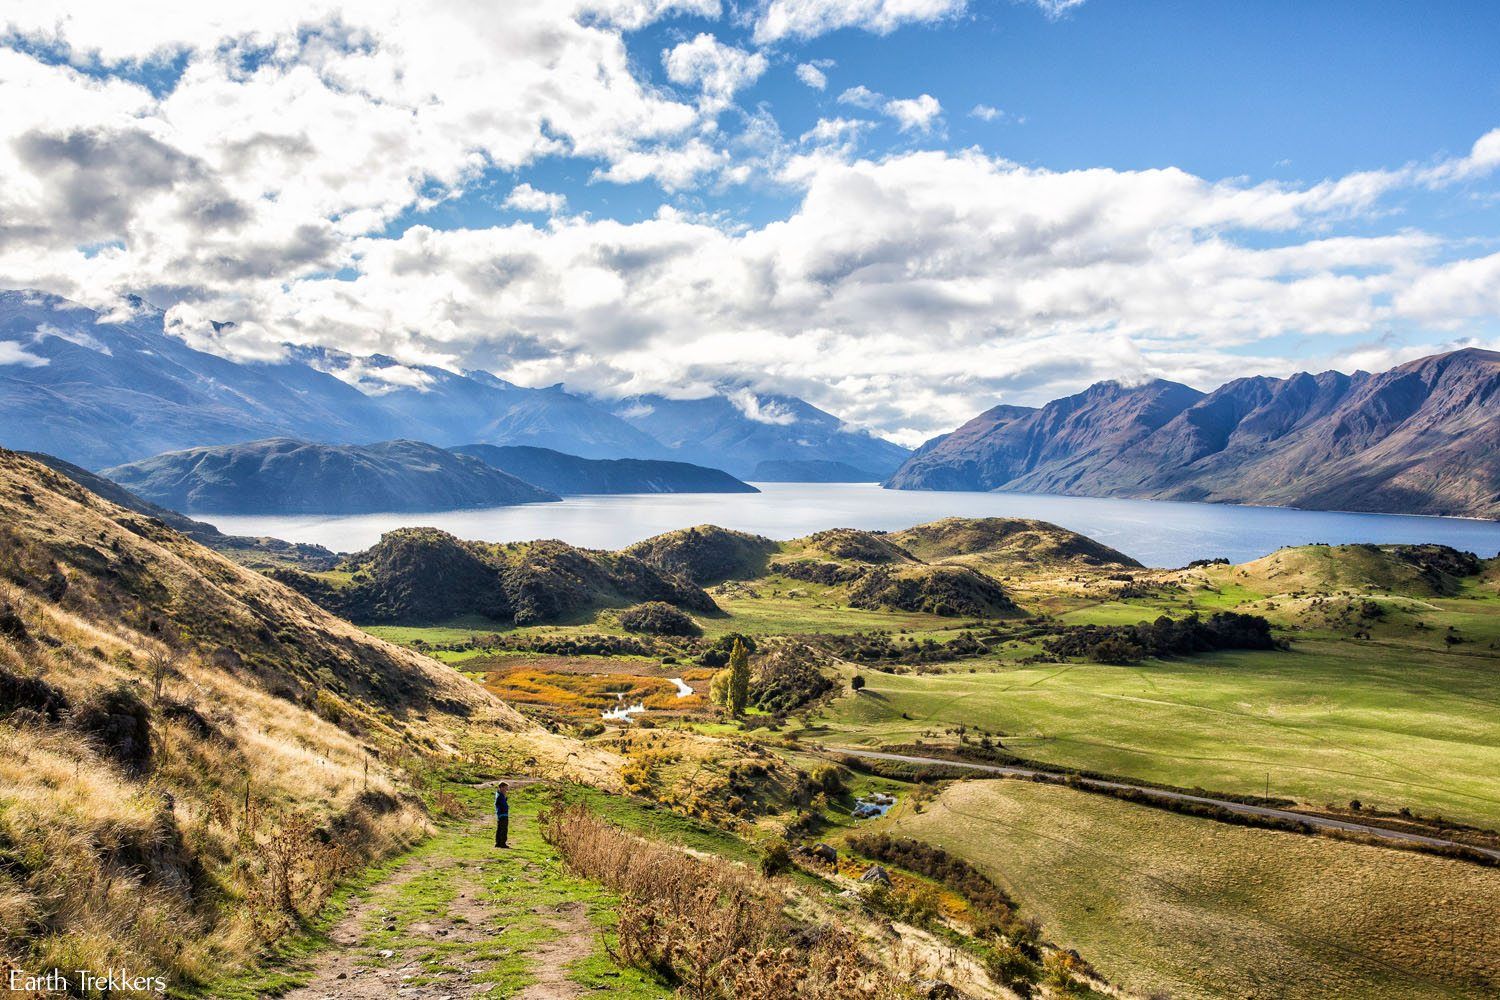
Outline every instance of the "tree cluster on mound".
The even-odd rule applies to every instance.
[[[274,571],[272,575],[344,617],[363,622],[433,622],[473,615],[523,625],[560,621],[594,608],[655,600],[705,613],[717,612],[717,605],[700,587],[662,572],[633,556],[579,548],[554,539],[506,546],[463,541],[434,528],[409,528],[388,532],[374,548],[351,557],[341,568],[350,573],[348,585],[334,584],[295,570]]]
[[[617,616],[621,627],[630,632],[667,636],[690,636],[700,634],[702,630],[691,617],[677,608],[660,601],[650,601],[624,611]]]
[[[783,715],[811,702],[835,688],[835,682],[821,671],[808,655],[808,649],[804,646],[783,643],[768,651],[762,656],[750,681],[748,699],[750,705],[775,715]]]
[[[765,537],[709,525],[702,525],[654,536],[627,548],[623,554],[636,558],[660,571],[703,585],[730,579],[752,578],[764,572],[768,557],[778,549],[777,543]]]
[[[904,640],[883,632],[818,635],[814,640],[819,647],[843,659],[862,664],[876,664],[884,662],[923,663],[948,662],[980,656],[987,652],[988,646],[971,632],[966,631],[943,643],[929,637],[921,640],[908,639]],[[995,636],[1000,633],[990,629],[989,635]]]
[[[529,632],[521,634],[509,634],[489,633],[477,635],[467,642],[439,644],[429,647],[457,652],[475,650],[540,653],[558,656],[605,656],[626,655],[649,656],[660,655],[663,651],[660,644],[648,639],[602,633],[553,635]],[[419,640],[412,644],[416,649],[430,648]]]
[[[1483,571],[1484,564],[1475,554],[1436,544],[1404,544],[1384,547],[1395,557],[1417,568],[1437,594],[1455,594],[1460,588],[1459,581],[1464,578],[1477,575]]]
[[[1134,625],[1090,625],[1069,627],[1043,645],[1047,653],[1057,657],[1080,657],[1107,664],[1137,663],[1148,657],[1166,657],[1232,649],[1267,650],[1279,648],[1268,621],[1261,616],[1231,612],[1217,612],[1205,619],[1196,614],[1178,620],[1163,615],[1153,622]]]
[[[1001,584],[989,576],[967,567],[947,565],[919,565],[900,567],[875,567],[849,588],[849,604],[853,607],[867,609],[890,609],[958,617],[980,617],[1013,613],[1018,609]]]
[[[770,567],[773,571],[791,579],[827,586],[836,586],[854,582],[864,577],[868,571],[868,567],[818,559],[779,560]]]

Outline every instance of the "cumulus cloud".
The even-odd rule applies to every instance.
[[[823,70],[813,63],[801,63],[796,68],[795,73],[799,81],[807,86],[817,90],[824,90],[827,86],[827,77]]]
[[[863,85],[856,85],[845,90],[839,95],[838,102],[847,105],[877,111],[894,120],[900,131],[931,132],[942,110],[940,102],[929,94],[907,99],[892,99]]]
[[[503,206],[525,212],[557,214],[565,208],[567,199],[564,195],[540,190],[527,183],[521,183],[511,190],[503,202]]]
[[[663,53],[663,63],[669,79],[678,85],[697,87],[700,92],[700,101],[708,112],[719,111],[731,104],[736,92],[753,83],[764,73],[768,66],[767,58],[759,52],[753,53],[722,43],[713,34],[701,33],[691,40],[683,42]]]
[[[1182,171],[1042,170],[980,155],[928,151],[871,160],[808,159],[799,207],[782,220],[735,232],[670,211],[636,224],[570,218],[542,231],[526,225],[440,232],[417,226],[394,238],[362,237],[352,245],[355,280],[307,279],[248,304],[265,327],[295,341],[348,343],[414,360],[502,357],[523,341],[526,355],[505,373],[531,385],[560,381],[607,394],[673,390],[753,373],[755,386],[795,392],[855,423],[915,441],[1002,399],[1035,403],[1100,378],[1168,376],[1208,385],[1246,372],[1242,346],[1288,334],[1360,336],[1417,310],[1400,296],[1433,274],[1438,242],[1414,231],[1385,236],[1298,236],[1373,206],[1386,187],[1364,176],[1305,186],[1208,181]],[[1462,278],[1478,297],[1496,284],[1478,273]],[[1254,363],[1276,372],[1292,363],[1265,357]]]
[[[886,34],[905,24],[942,21],[962,13],[967,8],[966,0],[762,0],[754,24],[754,34],[757,42],[768,43],[787,38],[809,39],[842,28],[858,28],[882,34]]]
[[[930,132],[942,110],[939,102],[929,94],[923,94],[916,98],[910,99],[894,99],[884,104],[883,111],[897,123],[899,129],[903,132],[911,131]]]
[[[749,420],[770,425],[786,426],[797,423],[798,415],[786,406],[774,400],[763,400],[754,392],[747,388],[736,388],[725,393],[731,403]]]

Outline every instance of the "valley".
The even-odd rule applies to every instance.
[[[42,821],[46,774],[85,766],[153,830],[168,790],[181,861],[113,876],[161,894],[159,917],[194,927],[205,944],[167,960],[149,921],[123,919],[124,894],[85,904],[90,882],[55,868],[119,818],[70,803],[73,843],[51,862],[24,855],[5,877],[14,913],[43,913],[52,931],[5,939],[16,964],[112,960],[129,967],[167,966],[176,996],[577,996],[601,989],[626,997],[788,995],[924,996],[1463,997],[1498,983],[1494,851],[1500,850],[1499,573],[1496,562],[1439,545],[1301,545],[1248,560],[1158,570],[1092,538],[1037,519],[949,518],[887,532],[835,528],[785,540],[700,524],[609,551],[555,541],[478,543],[430,529],[400,529],[363,552],[287,561],[225,547],[255,572],[204,549],[153,514],[118,507],[23,457],[5,453],[0,499],[12,514],[5,553],[7,732],[33,744],[1,789],[12,844]],[[76,708],[116,685],[160,751],[129,768],[74,737]],[[1378,828],[1392,839],[1323,831],[1160,799],[1161,788]],[[742,899],[754,921],[694,938],[710,914],[689,884],[710,871],[713,899]],[[492,853],[485,815],[497,781],[512,781],[513,853]],[[275,846],[320,823],[339,831],[340,857]],[[806,963],[778,964],[777,950],[813,931],[828,936]],[[396,810],[378,824],[355,816],[376,778]],[[1000,778],[949,761],[1028,768],[1034,779]],[[70,880],[79,901],[43,901],[38,888]],[[161,699],[152,694],[153,663],[169,661]],[[248,847],[284,871],[235,862]],[[1137,786],[1106,794],[1096,778]],[[759,953],[753,976],[734,955]],[[231,895],[193,887],[207,876]]]

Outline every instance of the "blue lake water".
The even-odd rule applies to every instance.
[[[414,514],[255,516],[197,515],[227,532],[321,544],[337,551],[357,551],[373,545],[383,532],[402,526],[433,526],[463,538],[497,542],[553,538],[592,548],[618,548],[662,532],[705,522],[785,540],[832,527],[894,530],[949,516],[1007,516],[1045,519],[1094,538],[1153,566],[1175,567],[1197,558],[1224,557],[1239,563],[1287,545],[1315,542],[1435,542],[1493,557],[1500,549],[1500,522],[1171,502],[989,493],[891,491],[872,484],[758,484],[761,494],[665,494],[570,497],[558,503]]]

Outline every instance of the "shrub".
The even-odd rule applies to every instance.
[[[787,872],[792,866],[792,861],[789,849],[783,841],[775,841],[767,849],[761,859],[760,866],[762,873],[770,878]]]
[[[824,765],[817,768],[812,775],[813,783],[826,794],[832,797],[843,793],[846,788],[844,774],[841,769],[833,765]]]
[[[75,709],[70,720],[74,729],[87,736],[100,754],[114,760],[133,773],[140,774],[149,770],[152,759],[152,746],[149,708],[128,683],[121,683],[113,687],[97,691]]]
[[[866,683],[864,676],[856,673],[851,680],[851,689],[856,692],[860,691],[865,687]]]
[[[701,634],[701,629],[691,617],[679,609],[660,601],[651,601],[626,610],[618,615],[621,627],[630,632],[658,635],[689,636]]]

